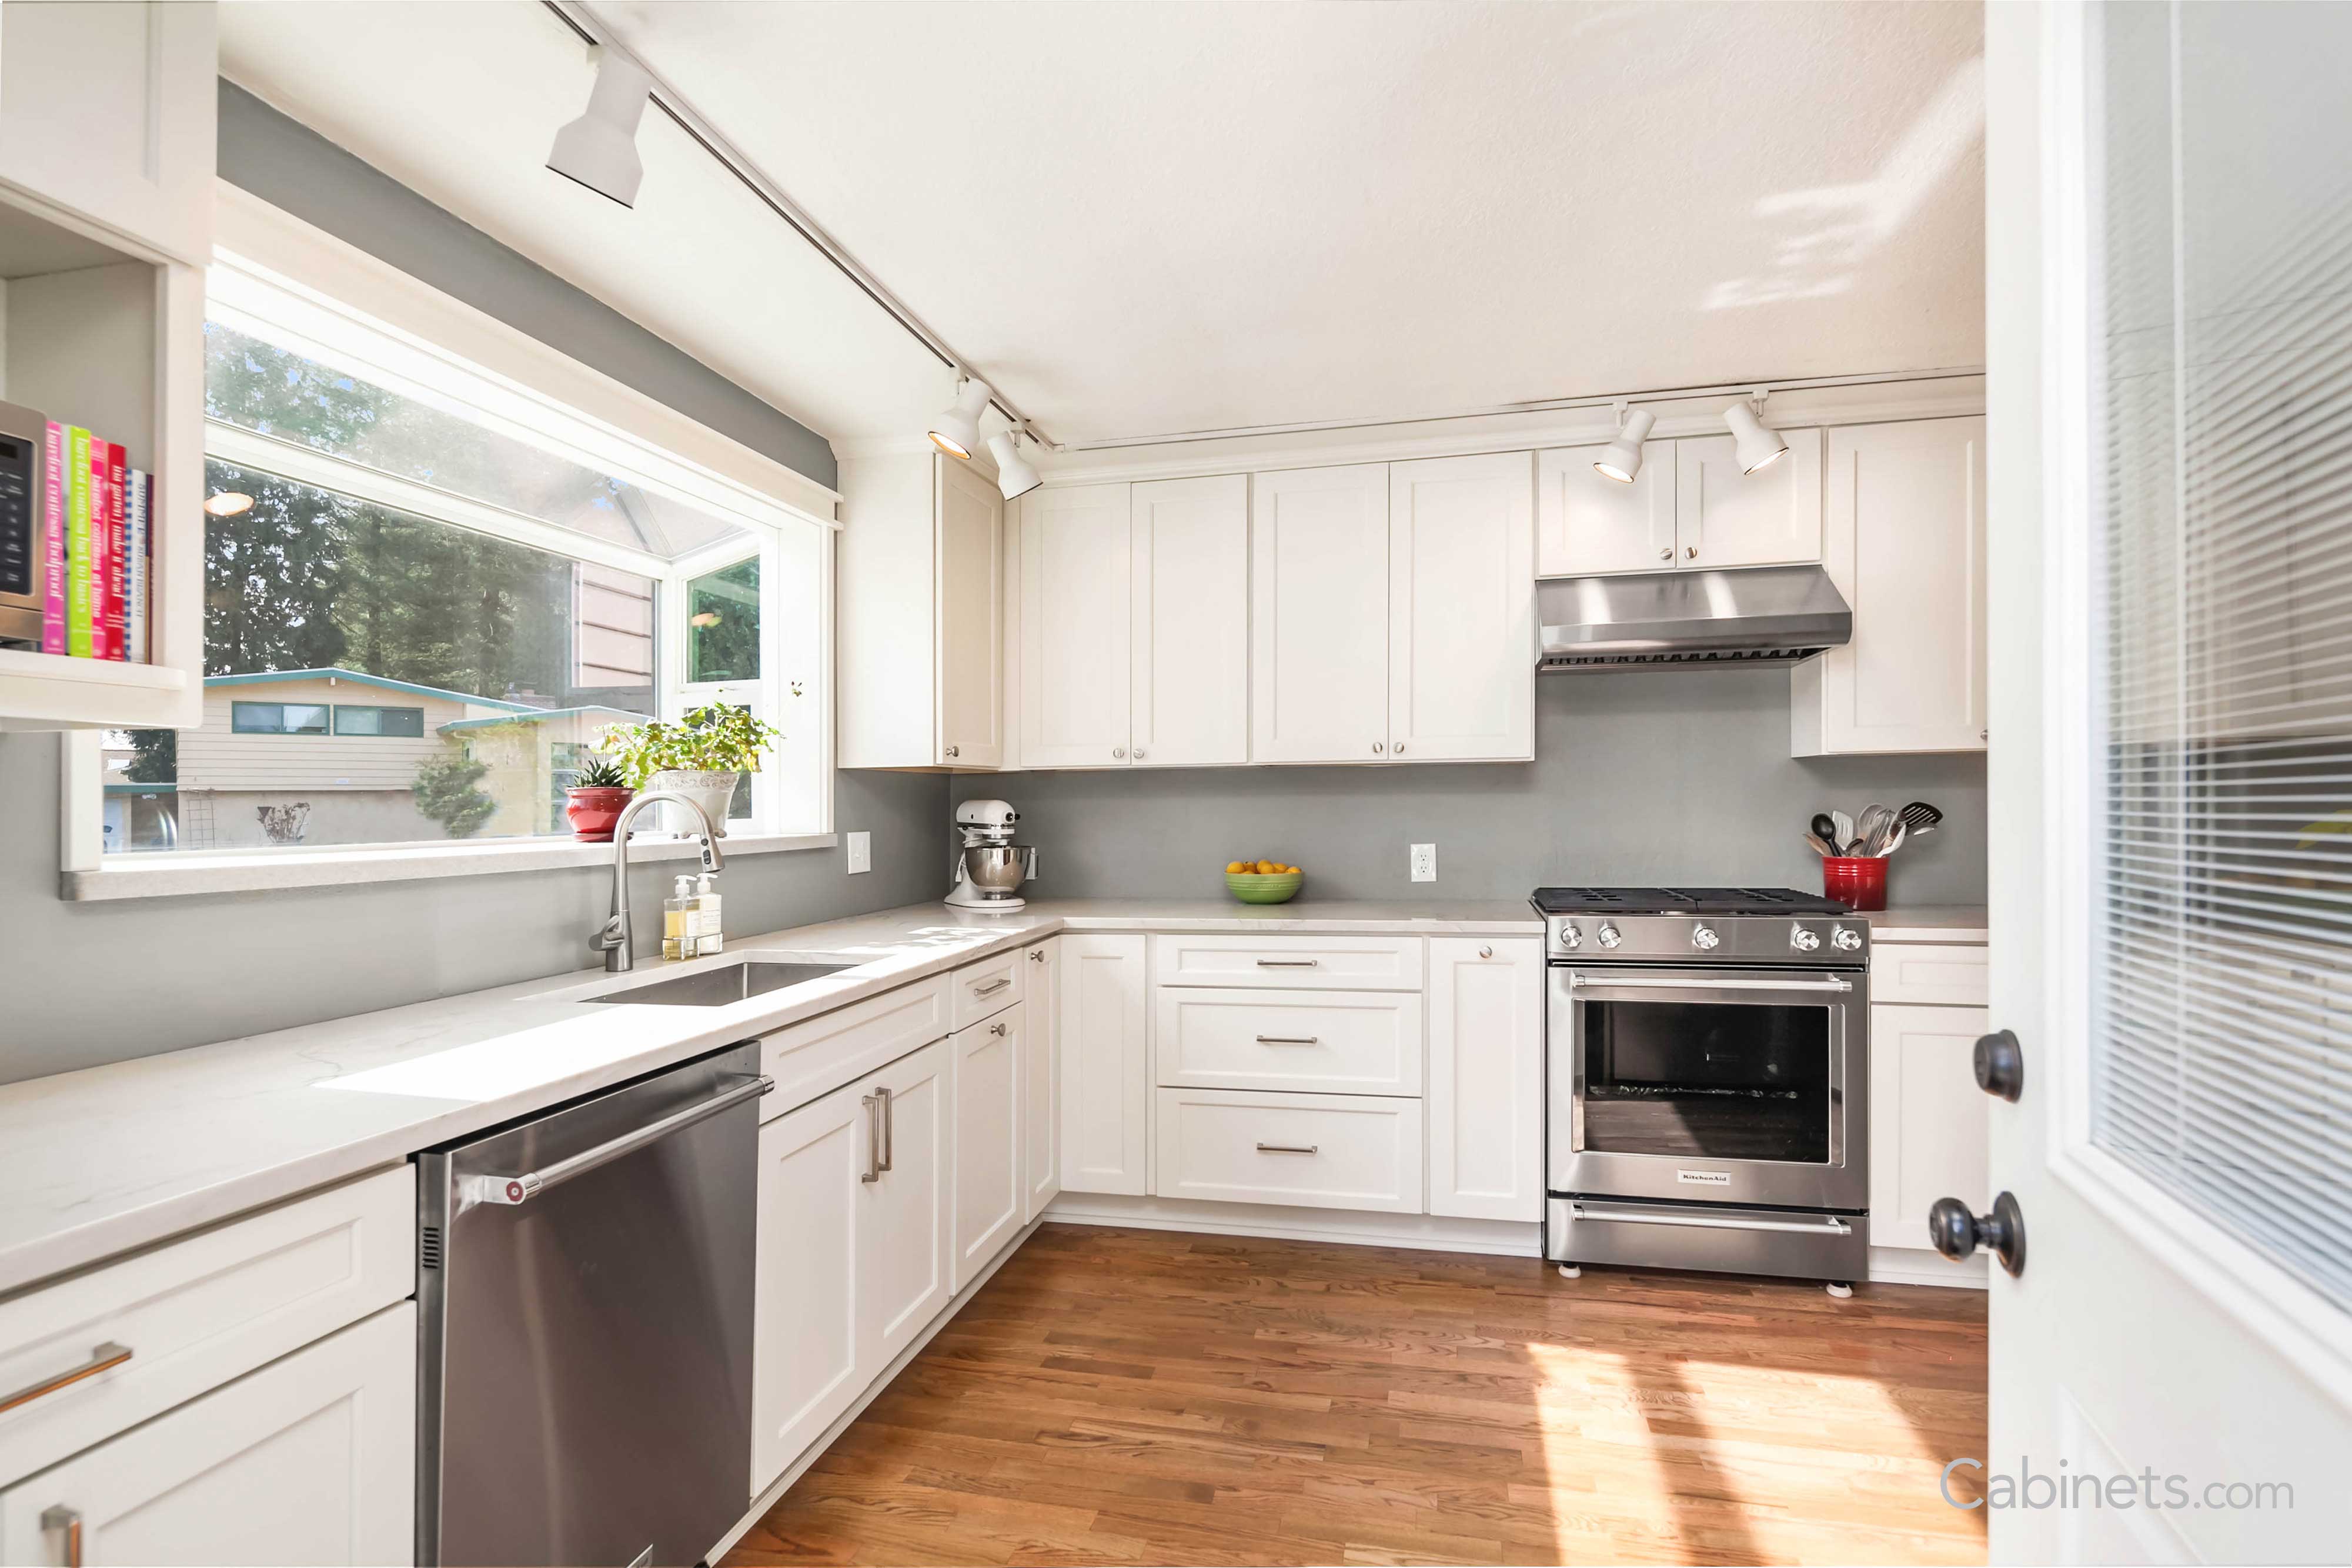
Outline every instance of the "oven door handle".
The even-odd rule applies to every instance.
[[[1844,993],[1853,991],[1853,982],[1836,977],[1815,979],[1788,979],[1619,977],[1574,972],[1567,977],[1570,988],[1697,990],[1702,991],[1735,990],[1773,992]]]
[[[1852,1233],[1852,1225],[1834,1216],[1824,1216],[1816,1220],[1778,1220],[1733,1216],[1708,1217],[1683,1211],[1657,1212],[1634,1207],[1602,1207],[1572,1202],[1568,1207],[1572,1219],[1817,1235],[1844,1236]]]

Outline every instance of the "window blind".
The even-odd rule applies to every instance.
[[[2352,13],[2344,7],[2106,6],[2098,11],[2095,292],[2095,631],[2100,839],[2094,877],[2092,1141],[2347,1308],[2352,1308],[2352,117],[2343,114],[2339,63],[2352,55]]]

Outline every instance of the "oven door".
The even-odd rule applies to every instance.
[[[1861,1211],[1866,1207],[1867,975],[1795,969],[1606,968],[1555,966],[1548,969],[1548,1186],[1552,1193]]]

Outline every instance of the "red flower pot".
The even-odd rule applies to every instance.
[[[627,787],[586,787],[568,789],[565,814],[578,841],[594,842],[611,842],[618,819],[635,792]]]

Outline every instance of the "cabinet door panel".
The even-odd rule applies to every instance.
[[[1010,1240],[1022,1225],[1024,1190],[1021,1126],[1021,1060],[1025,1048],[1026,1004],[1018,1004],[950,1038],[954,1060],[954,1289],[962,1289]]]
[[[1023,1133],[1024,1145],[1024,1222],[1034,1219],[1062,1189],[1060,1109],[1061,1101],[1059,982],[1061,937],[1055,937],[1028,948],[1026,960],[1033,971],[1024,1040]]]
[[[1002,765],[1003,747],[1002,689],[1003,609],[1002,503],[993,485],[955,459],[934,457],[936,551],[939,568],[934,588],[938,637],[934,687],[939,695],[937,761],[961,768],[993,768]]]
[[[1428,1113],[1429,1213],[1504,1220],[1541,1220],[1545,1197],[1542,1142],[1544,959],[1541,942],[1528,938],[1432,938],[1429,945],[1431,971]]]
[[[1740,472],[1731,435],[1684,438],[1676,442],[1677,567],[1696,570],[1818,561],[1822,554],[1822,434],[1818,427],[1780,431],[1788,454],[1753,475]]]
[[[1024,498],[1021,511],[1021,760],[1024,767],[1124,766],[1129,739],[1130,552],[1129,485],[1114,484],[1037,490]]]
[[[1841,428],[1831,432],[1824,566],[1854,612],[1853,640],[1797,671],[1796,699],[1816,705],[1796,716],[1800,753],[1981,750],[1986,727],[1984,419],[1976,417]]]
[[[1385,759],[1388,739],[1389,535],[1387,465],[1369,465],[1258,474],[1251,476],[1251,758],[1259,762],[1369,762]]]
[[[1134,485],[1131,503],[1132,642],[1131,761],[1141,766],[1237,765],[1248,760],[1249,642],[1247,476],[1235,475]]]
[[[1147,1191],[1148,1069],[1145,1046],[1145,937],[1141,935],[1064,935],[1061,946],[1060,1009],[1062,1185],[1066,1191],[1143,1194]]]
[[[1990,1198],[1988,1176],[1989,1099],[1973,1082],[1973,1043],[1989,1029],[1989,1013],[1982,1009],[1878,1004],[1871,1008],[1871,1240],[1874,1246],[1927,1249],[1927,1213],[1938,1197],[1956,1196],[1981,1213]]]
[[[949,1042],[942,1040],[914,1053],[866,1080],[859,1093],[890,1090],[883,1119],[887,1167],[876,1182],[858,1184],[858,1320],[862,1360],[858,1383],[870,1383],[935,1317],[952,1296],[951,1176],[953,1156]]]
[[[856,1397],[866,1381],[858,1306],[860,1178],[868,1167],[875,1124],[861,1100],[868,1086],[855,1083],[762,1125],[760,1129],[751,1494],[767,1488]]]
[[[1675,562],[1676,444],[1663,439],[1643,444],[1642,466],[1631,485],[1606,478],[1592,467],[1602,444],[1538,452],[1538,575],[1549,577],[1670,569]]]
[[[41,1516],[51,1508],[68,1508],[81,1516],[83,1564],[184,1563],[406,1563],[415,1555],[415,1305],[406,1301],[0,1491],[0,1562],[20,1564],[64,1561],[58,1532],[44,1528]]]
[[[1431,459],[1391,465],[1389,758],[1401,760],[1524,759],[1533,756],[1534,669],[1536,658],[1532,461],[1528,453]]]

